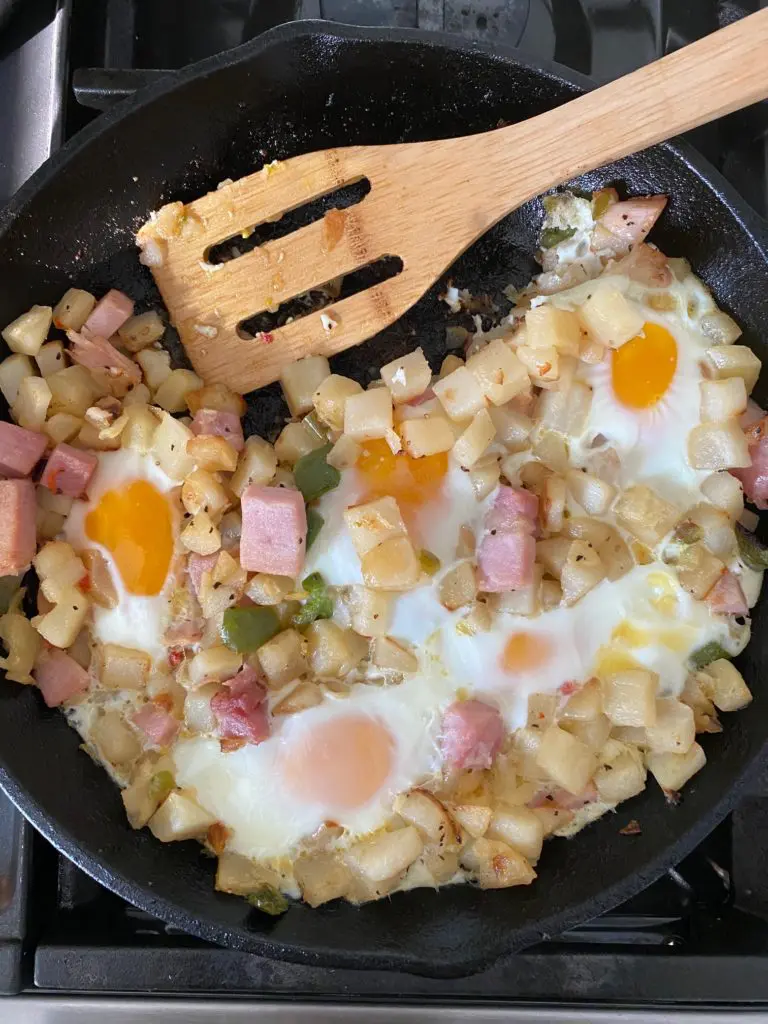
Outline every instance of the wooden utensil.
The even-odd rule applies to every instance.
[[[184,207],[166,208],[139,232],[151,270],[194,368],[208,382],[220,382],[243,394],[276,380],[286,365],[309,354],[333,354],[364,341],[399,318],[467,247],[508,213],[536,195],[581,174],[768,97],[768,10],[762,10],[631,74],[527,121],[482,134],[429,142],[340,148],[302,155],[227,184]],[[252,339],[242,335],[242,321],[389,255],[400,256],[404,265],[399,275]],[[247,236],[251,229],[363,178],[370,182],[370,191],[355,207],[327,212],[324,218],[224,263],[208,263],[209,249],[226,240]]]

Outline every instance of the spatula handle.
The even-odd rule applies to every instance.
[[[768,97],[768,8],[742,19],[643,68],[524,123],[503,128],[484,136],[485,146],[475,148],[473,165],[499,185],[501,200],[513,180],[516,196],[522,188],[528,197],[594,169]]]

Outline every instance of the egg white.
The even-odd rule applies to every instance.
[[[118,597],[117,605],[111,610],[92,605],[92,629],[93,638],[102,643],[110,643],[145,651],[154,659],[162,659],[168,654],[162,639],[169,613],[167,596],[162,592],[154,596],[139,596],[128,592],[110,552],[87,536],[85,530],[85,518],[98,504],[105,492],[123,487],[135,480],[145,480],[166,496],[177,484],[167,476],[151,457],[130,449],[121,449],[116,451],[99,453],[98,466],[90,484],[88,500],[75,502],[64,526],[64,538],[78,551],[88,548],[96,548],[102,554],[108,566]],[[178,534],[178,515],[172,502],[168,502],[173,521],[174,537]]]

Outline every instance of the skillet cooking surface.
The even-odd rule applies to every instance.
[[[449,37],[395,31],[375,32],[305,24],[278,29],[248,45],[180,73],[100,118],[44,167],[12,202],[0,224],[0,256],[4,270],[0,322],[6,323],[35,302],[55,303],[70,284],[100,293],[112,286],[128,291],[141,309],[160,305],[149,272],[139,266],[131,235],[150,210],[171,199],[192,199],[226,177],[237,178],[267,160],[337,145],[417,140],[476,132],[538,113],[576,94],[586,84],[562,69],[533,68],[509,51],[480,48]],[[491,960],[604,911],[645,886],[695,845],[735,803],[765,744],[766,697],[757,683],[768,654],[764,602],[754,616],[753,639],[740,665],[756,697],[748,712],[726,717],[724,734],[702,739],[710,764],[688,787],[680,806],[669,808],[653,781],[641,796],[571,840],[547,843],[534,886],[493,892],[457,887],[437,893],[421,890],[359,908],[337,903],[315,910],[297,904],[275,921],[256,913],[243,900],[213,892],[214,865],[193,842],[162,846],[146,831],[131,831],[116,787],[78,748],[79,740],[58,712],[45,709],[33,689],[0,682],[0,781],[20,808],[50,840],[89,874],[136,905],[182,929],[218,943],[300,962],[450,975],[472,971]],[[715,172],[684,148],[664,146],[582,178],[576,185],[589,190],[612,182],[631,193],[671,192],[672,200],[653,238],[667,254],[686,257],[744,329],[746,339],[764,359],[768,325],[763,301],[768,275],[766,246],[755,238],[764,228]],[[523,285],[537,269],[532,259],[542,210],[533,202],[502,222],[466,254],[450,272],[455,281],[475,292],[497,292],[507,284]],[[434,288],[408,315],[377,339],[334,359],[334,370],[367,381],[366,370],[421,344],[436,368],[442,357],[447,313]],[[250,397],[247,428],[268,433],[285,411],[275,386]],[[641,822],[642,834],[631,838],[618,833],[631,817]]]

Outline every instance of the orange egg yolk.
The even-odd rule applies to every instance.
[[[614,351],[612,358],[612,381],[614,393],[621,403],[632,409],[646,409],[655,405],[666,392],[674,376],[677,365],[677,347],[674,337],[661,325],[648,321],[644,326],[642,335],[636,336]]]
[[[420,458],[414,458],[405,453],[393,454],[385,440],[365,441],[356,465],[366,485],[366,501],[385,496],[395,497],[403,511],[416,508],[431,501],[439,492],[448,469],[448,456],[446,452]]]
[[[390,733],[381,722],[360,714],[347,714],[318,724],[285,752],[281,768],[284,781],[296,796],[307,802],[319,803],[330,809],[348,810],[363,806],[378,792],[390,774],[393,758],[394,742]]]
[[[158,594],[162,588],[168,573],[173,549],[173,534],[170,510],[167,500],[153,485],[143,480],[136,480],[121,488],[105,492],[94,509],[89,512],[85,521],[85,533],[88,538],[106,548],[111,554],[126,589],[131,594],[146,596]]]
[[[531,671],[540,668],[549,660],[551,653],[548,643],[544,638],[535,634],[524,632],[512,633],[506,643],[501,658],[502,668],[509,673],[515,673]]]

